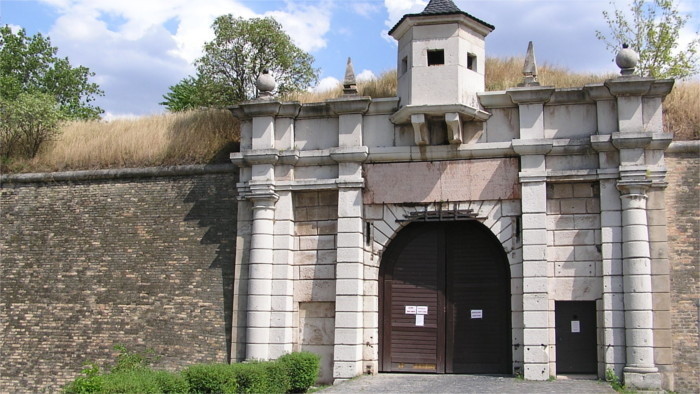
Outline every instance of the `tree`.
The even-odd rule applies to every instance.
[[[596,30],[596,37],[605,42],[607,49],[616,54],[623,44],[627,44],[639,54],[639,62],[637,68],[640,75],[657,78],[683,78],[691,76],[698,72],[698,50],[700,46],[700,38],[696,37],[684,48],[679,48],[679,33],[689,19],[689,15],[681,15],[673,0],[632,0],[630,5],[632,19],[630,21],[625,14],[614,6],[614,13],[603,11],[603,15],[610,29],[610,37]]]
[[[0,158],[5,159],[12,157],[20,157],[33,158],[38,152],[43,143],[59,134],[59,124],[64,118],[59,105],[52,95],[44,93],[36,93],[21,92],[13,99],[0,98]]]
[[[35,94],[40,93],[48,94],[54,98],[61,112],[66,118],[75,119],[96,119],[104,111],[100,108],[91,104],[97,96],[104,95],[97,84],[89,82],[89,78],[95,75],[88,68],[81,66],[73,67],[67,58],[57,58],[57,48],[52,46],[48,37],[44,37],[40,33],[33,36],[28,36],[23,28],[14,34],[9,26],[1,26],[0,31],[0,99],[9,100],[15,100],[23,93]]]
[[[170,92],[164,95],[165,102],[160,103],[171,110],[175,110],[212,105],[229,105],[255,98],[258,93],[254,83],[263,70],[269,70],[277,81],[277,92],[282,94],[287,92],[306,88],[317,80],[317,71],[312,67],[313,57],[294,45],[289,36],[282,30],[282,26],[272,18],[254,18],[250,19],[236,18],[231,14],[218,17],[212,25],[215,35],[214,40],[205,44],[203,56],[196,60],[197,76],[186,78],[170,88]]]

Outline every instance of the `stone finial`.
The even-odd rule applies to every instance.
[[[276,82],[274,78],[270,75],[268,69],[264,69],[257,79],[255,85],[258,90],[258,99],[270,99],[272,96],[272,92],[276,87]]]
[[[357,85],[356,81],[353,67],[352,62],[350,57],[348,57],[344,79],[343,84],[343,95],[354,95],[358,94]]]
[[[623,44],[621,49],[616,56],[615,61],[617,65],[621,70],[621,75],[626,76],[633,75],[639,60],[639,55],[625,43]]]
[[[517,86],[525,87],[532,86],[540,86],[540,84],[537,80],[537,68],[535,56],[534,51],[534,46],[532,41],[529,42],[526,55],[523,68],[523,82]]]

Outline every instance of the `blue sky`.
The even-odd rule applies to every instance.
[[[164,112],[159,103],[170,86],[194,72],[193,61],[201,55],[202,44],[212,38],[210,25],[217,16],[229,13],[243,17],[274,16],[297,45],[315,56],[315,67],[321,68],[319,90],[343,77],[347,56],[352,57],[358,78],[367,78],[396,67],[396,44],[385,34],[404,14],[421,12],[428,0],[95,0],[0,0],[0,24],[25,28],[29,34],[41,33],[50,37],[53,45],[59,47],[59,55],[68,57],[73,65],[85,65],[97,74],[94,79],[106,93],[96,103],[106,110],[106,118],[144,115]],[[603,10],[612,10],[609,0],[452,0],[463,10],[497,27],[486,40],[487,56],[524,56],[529,40],[534,41],[538,64],[547,63],[582,72],[617,72],[613,57],[595,37],[595,31],[607,29],[601,14]],[[700,28],[700,0],[679,0],[680,10],[692,16],[680,40],[689,41]],[[619,8],[626,9],[627,0],[613,0]]]

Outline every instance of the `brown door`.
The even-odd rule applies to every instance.
[[[442,223],[413,223],[400,232],[384,254],[381,267],[380,305],[381,369],[385,371],[448,373],[511,373],[510,281],[507,259],[499,242],[487,228],[475,221]]]

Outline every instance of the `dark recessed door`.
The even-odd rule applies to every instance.
[[[595,301],[556,301],[555,306],[556,358],[556,368],[558,374],[568,373],[577,374],[597,374],[596,327],[596,312]]]
[[[381,371],[393,371],[443,373],[511,373],[510,283],[507,259],[499,242],[488,229],[478,222],[452,222],[448,223],[413,223],[400,232],[384,254],[380,271],[380,345]]]

